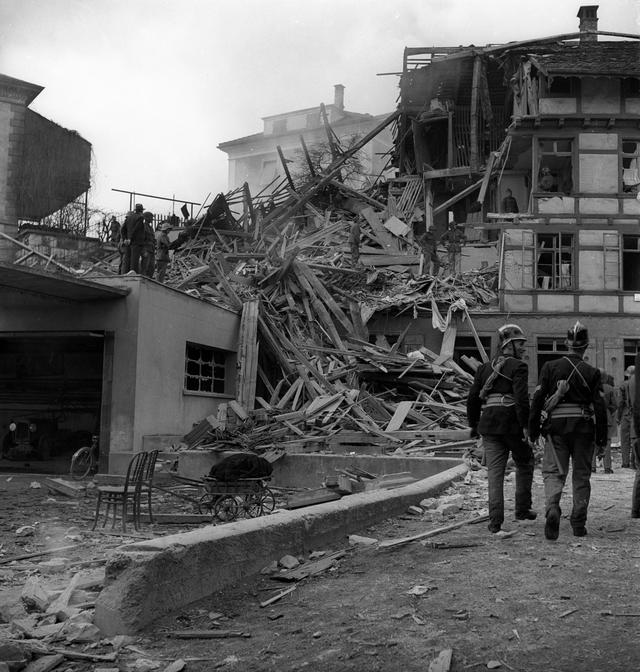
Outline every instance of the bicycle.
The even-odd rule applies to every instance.
[[[99,448],[98,444],[99,436],[93,434],[91,446],[85,446],[78,449],[73,455],[71,459],[70,471],[70,475],[73,480],[82,480],[88,476],[91,472],[97,472],[98,468]]]

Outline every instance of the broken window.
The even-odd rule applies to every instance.
[[[563,338],[553,338],[539,337],[537,340],[537,363],[538,377],[542,368],[542,366],[547,362],[556,359],[566,353],[567,353],[568,349]]]
[[[569,289],[574,286],[573,277],[573,234],[557,233],[546,234],[538,233],[536,240],[536,287],[544,290],[551,289],[555,290],[562,289]]]
[[[640,290],[640,235],[623,235],[622,270],[622,289],[628,291],[635,291]]]
[[[184,390],[192,392],[225,394],[227,352],[199,344],[187,342],[186,346],[185,367],[185,377]]]
[[[573,153],[573,141],[570,137],[562,139],[540,139],[538,145],[538,166],[535,172],[537,176],[537,191],[542,192],[560,193],[569,194],[573,191],[572,161]]]
[[[638,193],[640,185],[640,141],[636,140],[623,139],[622,144],[622,188],[624,193]]]
[[[640,339],[623,339],[623,358],[624,360],[623,365],[625,370],[628,366],[635,365],[636,354],[640,349]]]
[[[549,78],[548,83],[547,97],[577,97],[579,94],[579,79],[575,77],[552,77],[554,78]]]

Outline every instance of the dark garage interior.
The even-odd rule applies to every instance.
[[[68,472],[70,458],[77,448],[90,444],[92,434],[99,433],[102,390],[104,351],[104,334],[100,332],[6,332],[0,335],[0,430],[2,438],[0,465],[3,470],[58,474]]]

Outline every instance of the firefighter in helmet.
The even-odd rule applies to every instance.
[[[588,330],[578,321],[568,331],[565,343],[569,352],[564,356],[545,363],[541,370],[538,384],[533,394],[529,424],[530,440],[535,441],[541,434],[546,438],[542,469],[544,483],[546,516],[545,535],[547,539],[554,540],[558,538],[561,513],[560,502],[571,460],[572,466],[573,505],[570,521],[574,536],[581,537],[587,535],[586,524],[590,493],[591,464],[595,445],[605,447],[607,440],[607,418],[600,371],[583,360],[589,341]]]
[[[537,514],[531,509],[532,501],[531,490],[534,466],[534,455],[528,441],[527,430],[529,410],[528,387],[528,365],[523,361],[526,338],[521,328],[515,324],[504,324],[497,332],[498,352],[492,360],[483,364],[477,369],[467,402],[467,415],[472,437],[481,435],[488,475],[489,530],[493,533],[499,532],[504,521],[504,476],[509,454],[513,457],[516,469],[515,515],[516,520],[534,520]]]

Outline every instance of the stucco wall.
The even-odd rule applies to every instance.
[[[164,434],[183,435],[191,429],[193,424],[216,412],[219,404],[235,397],[235,355],[238,345],[239,315],[229,310],[198,300],[149,280],[142,280],[140,284],[138,351],[136,374],[137,382],[135,431],[132,444],[141,447],[143,435]],[[188,341],[228,351],[230,360],[227,370],[230,381],[227,395],[200,395],[183,391],[185,368],[185,346]]]

